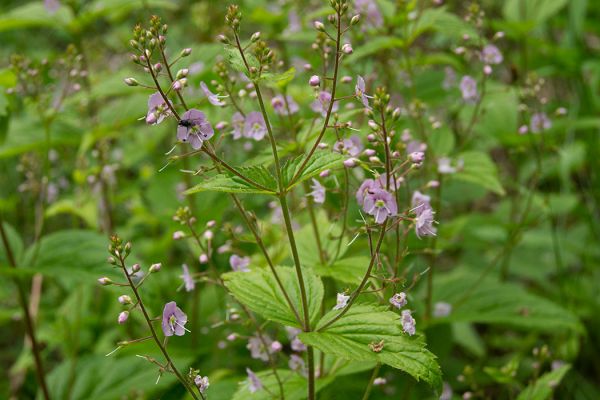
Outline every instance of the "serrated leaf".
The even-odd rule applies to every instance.
[[[304,168],[302,172],[294,181],[290,187],[290,182],[299,170],[306,156],[303,155],[289,161],[283,168],[283,177],[285,185],[289,190],[300,183],[317,175],[324,170],[336,168],[342,164],[345,158],[339,153],[323,151],[316,151],[312,156]]]
[[[404,45],[404,40],[397,37],[391,36],[378,36],[371,39],[356,49],[355,50],[352,55],[352,61],[356,61],[360,59],[377,53],[384,50],[398,48],[402,48]]]
[[[517,400],[546,400],[550,398],[553,392],[565,375],[570,369],[572,365],[566,364],[550,372],[544,374],[537,380],[522,391],[517,398]]]
[[[315,272],[322,276],[327,276],[343,283],[358,285],[362,279],[369,264],[370,260],[367,256],[357,256],[356,257],[352,257],[341,259],[330,265],[325,266],[319,265],[315,266]]]
[[[230,45],[226,45],[224,49],[227,62],[235,71],[241,72],[247,75],[248,71],[244,62],[237,48]],[[245,52],[245,58],[248,63],[249,67],[259,68],[260,64],[256,58],[251,54]]]
[[[249,389],[250,385],[247,379],[241,383],[232,400],[272,400],[275,394],[278,398],[280,391],[278,383],[274,375],[272,370],[261,371],[256,373],[264,388],[253,393]],[[286,370],[277,370],[283,385],[284,396],[286,400],[304,400],[307,396],[307,379],[294,371]],[[335,379],[332,375],[324,378],[317,379],[315,383],[315,391],[318,392]]]
[[[388,365],[406,372],[419,381],[423,380],[432,386],[436,391],[440,390],[442,385],[441,372],[435,356],[426,349],[424,339],[420,336],[409,336],[402,332],[398,314],[388,311],[386,307],[362,304],[353,306],[344,316],[321,332],[300,333],[299,337],[305,344],[313,346],[325,353],[345,359],[357,361],[375,361]],[[322,318],[317,325],[317,329],[332,319],[340,311],[331,311]],[[383,349],[379,352],[373,351],[369,345],[373,343],[379,343],[383,340]]]
[[[255,268],[249,272],[230,272],[222,275],[225,285],[238,300],[251,309],[265,318],[289,326],[300,327],[283,294],[271,270]],[[318,320],[319,312],[324,293],[323,285],[320,279],[308,269],[304,269],[303,274],[308,303],[309,314],[311,318],[311,325]],[[300,290],[295,270],[290,267],[277,267],[276,270],[290,299],[301,318],[303,317]]]
[[[268,86],[281,89],[288,85],[294,78],[296,71],[294,67],[293,67],[281,73],[263,73],[261,76],[260,81],[265,83]]]
[[[499,180],[496,166],[489,156],[486,153],[475,151],[461,153],[457,158],[463,160],[464,166],[460,171],[450,176],[453,179],[469,182],[483,187],[499,195],[505,195],[505,192]]]
[[[190,194],[207,191],[233,193],[277,194],[277,183],[272,173],[266,167],[257,165],[257,166],[235,168],[236,170],[261,187],[258,187],[231,173],[226,173],[218,174],[205,180],[189,189],[183,193]]]
[[[522,329],[554,332],[561,329],[571,330],[579,332],[583,329],[579,320],[572,312],[545,298],[529,293],[517,285],[513,284],[496,282],[490,279],[476,282],[477,277],[467,273],[458,273],[447,276],[443,276],[436,280],[434,300],[448,303],[453,306],[451,313],[440,321],[451,322],[467,322],[504,325]]]

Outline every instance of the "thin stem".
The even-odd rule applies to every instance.
[[[326,261],[325,254],[322,244],[319,231],[314,209],[314,201],[312,197],[307,195],[306,197],[307,205],[307,209],[308,209],[312,227],[316,242],[319,254],[319,258],[322,265],[326,265]],[[305,180],[303,187],[308,194],[308,185]]]
[[[49,392],[45,380],[44,371],[39,344],[36,338],[34,323],[29,308],[25,291],[21,282],[16,276],[12,279],[17,287],[19,304],[23,311],[26,331],[31,343],[32,350],[34,358],[36,374],[37,379],[42,391],[43,396],[45,400],[50,400]],[[11,267],[14,268],[18,268],[4,228],[4,221],[0,216],[0,234],[7,258]]]
[[[149,316],[136,286],[133,282],[127,270],[123,257],[119,254],[120,265],[125,275],[134,294],[139,307],[143,314],[151,333],[152,337],[164,356],[168,364],[178,379],[194,399],[198,400],[194,390],[190,387],[188,383],[175,366],[166,349],[162,342],[160,341],[152,324],[152,320]],[[205,399],[204,395],[200,393],[201,398]]]
[[[146,63],[152,78],[158,91],[163,99],[164,102],[179,122],[181,118],[169,100],[167,96],[162,89],[160,84],[159,83],[152,67],[148,58],[146,56]]]
[[[308,400],[315,400],[315,371],[314,352],[314,348],[311,346],[307,346],[307,350],[308,372]]]
[[[369,265],[361,282],[358,287],[353,293],[348,301],[347,305],[337,315],[324,325],[316,331],[322,331],[324,330],[342,317],[346,313],[347,313],[364,288],[371,277],[371,273],[383,241],[385,235],[388,219],[386,219],[382,225],[379,237],[377,243],[373,252],[370,260]]]
[[[172,84],[174,80],[169,64],[167,61],[162,44],[160,46],[160,51],[167,73]],[[181,91],[176,91],[178,97],[185,109],[187,110],[189,109],[183,97],[180,92]],[[160,39],[159,42],[160,44]]]
[[[301,175],[308,162],[316,150],[324,135],[329,123],[333,108],[336,91],[340,56],[340,45],[342,32],[341,31],[341,17],[340,12],[337,12],[337,25],[336,48],[334,67],[334,71],[331,95],[331,100],[329,103],[327,113],[321,130],[311,149],[300,166],[298,170],[289,183],[287,187],[292,187],[294,183]]]
[[[381,366],[382,365],[378,363],[373,370],[372,374],[364,394],[362,398],[362,400],[368,400],[369,397],[373,387],[374,381],[378,374]]]

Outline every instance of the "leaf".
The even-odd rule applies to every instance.
[[[285,185],[289,190],[300,183],[317,175],[324,170],[336,168],[342,164],[345,158],[339,153],[323,151],[316,151],[309,160],[305,166],[302,172],[296,179],[290,187],[290,183],[293,178],[298,172],[306,156],[302,155],[288,162],[283,168],[283,177]]]
[[[60,7],[55,14],[50,14],[46,9],[42,1],[38,2],[30,2],[4,13],[0,18],[0,32],[15,29],[31,28],[36,27],[41,27],[57,29],[64,29],[72,20],[72,14],[68,8],[64,6]]]
[[[371,258],[364,256],[355,256],[357,257],[352,257],[341,259],[331,265],[323,266],[319,265],[315,266],[315,272],[321,276],[327,276],[343,283],[358,285],[362,279],[369,264]]]
[[[248,71],[245,64],[243,59],[241,56],[237,47],[230,45],[226,45],[224,49],[225,51],[225,56],[228,63],[235,71],[241,72],[247,75]],[[245,52],[245,57],[249,67],[259,68],[260,64],[254,55]]]
[[[551,398],[553,392],[565,375],[570,369],[572,365],[566,364],[550,372],[544,374],[537,380],[522,391],[517,398],[517,400],[545,400]]]
[[[293,67],[282,73],[262,73],[260,80],[265,82],[268,86],[281,89],[285,87],[294,79],[296,71],[294,67]]]
[[[397,37],[391,36],[378,36],[371,39],[364,44],[355,49],[352,55],[352,61],[356,61],[364,57],[370,56],[384,50],[398,48],[402,48],[404,45],[404,40]]]
[[[190,194],[207,191],[235,193],[277,194],[277,183],[272,173],[266,167],[257,165],[249,167],[240,167],[236,168],[237,171],[264,188],[256,187],[238,176],[228,173],[224,173],[216,175],[207,179],[184,192],[184,194]]]
[[[81,202],[76,201],[73,199],[62,199],[55,202],[48,207],[45,213],[46,218],[64,214],[70,214],[80,218],[91,228],[97,228],[98,224],[98,220],[97,207],[95,203],[91,201]]]
[[[514,284],[496,282],[490,279],[477,282],[478,276],[464,272],[439,277],[436,281],[434,301],[442,301],[450,304],[454,307],[449,315],[437,321],[447,322],[468,322],[504,325],[527,330],[554,332],[561,329],[582,332],[581,323],[575,314],[549,300],[527,292],[519,286]]]
[[[469,182],[483,187],[499,195],[505,195],[505,192],[499,180],[496,166],[489,156],[482,152],[473,151],[462,153],[456,158],[463,160],[464,166],[462,170],[450,176],[451,179],[454,179]]]
[[[250,272],[230,272],[222,275],[226,286],[238,300],[251,309],[265,318],[289,326],[300,327],[283,294],[271,270],[256,268]],[[322,281],[308,269],[303,269],[303,275],[308,303],[309,314],[311,318],[311,325],[317,321],[324,293]],[[295,270],[290,267],[277,267],[276,270],[289,297],[302,320],[303,313],[300,290]]]
[[[261,371],[256,373],[264,388],[253,393],[250,392],[248,379],[243,381],[231,400],[272,400],[275,394],[278,399],[280,391],[278,383],[272,371],[272,370]],[[304,400],[307,396],[307,379],[294,371],[286,370],[277,370],[283,385],[284,396],[286,400]],[[335,379],[332,375],[324,378],[317,379],[315,383],[315,391],[318,392]]]
[[[436,391],[440,390],[442,385],[441,372],[435,356],[425,348],[425,342],[421,336],[409,336],[403,333],[399,320],[399,316],[385,307],[364,304],[354,306],[340,319],[321,332],[300,333],[299,337],[305,344],[313,346],[325,353],[346,359],[357,361],[376,361],[388,365],[406,372],[418,381],[423,380],[432,386]],[[317,329],[332,319],[340,311],[331,311],[324,316],[317,325]],[[379,352],[374,351],[368,346],[372,343],[379,343],[383,340],[383,349]]]
[[[343,255],[347,249],[348,238],[344,235],[340,245],[339,240],[341,233],[341,227],[328,219],[326,212],[321,209],[317,209],[315,213],[315,218],[317,227],[319,234],[319,238],[326,262]],[[295,234],[298,251],[302,256],[302,264],[313,268],[322,265],[318,244],[315,235],[314,227],[310,224],[306,224]],[[340,250],[337,255],[338,245]]]
[[[568,2],[568,0],[530,0],[526,1],[520,0],[508,0],[504,3],[503,12],[506,19],[510,21],[532,21],[537,25],[541,24],[561,10]]]

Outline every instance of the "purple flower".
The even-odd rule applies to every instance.
[[[477,87],[477,83],[472,77],[468,76],[464,76],[460,83],[460,89],[462,93],[463,100],[466,102],[471,103],[476,101],[478,97]]]
[[[214,135],[214,131],[210,123],[206,118],[204,113],[196,109],[190,109],[183,114],[182,118],[177,127],[177,138],[181,141],[190,143],[193,149],[197,150],[201,148],[204,141],[209,139]]]
[[[57,12],[60,7],[60,1],[58,0],[44,0],[44,5],[46,9],[46,10],[49,14],[53,14]]]
[[[205,83],[202,81],[200,84],[200,88],[204,93],[208,100],[212,105],[219,106],[224,106],[227,104],[219,99],[222,97],[227,97],[225,96],[220,96],[211,92]]]
[[[413,140],[414,141],[409,141],[406,146],[406,151],[407,155],[416,152],[425,152],[428,146],[424,143],[419,141]]]
[[[247,138],[252,138],[257,141],[263,139],[267,132],[266,125],[263,116],[260,112],[251,112],[246,116],[244,124],[243,136]]]
[[[552,122],[548,117],[546,113],[540,112],[532,115],[530,122],[530,128],[531,132],[536,133],[542,132],[542,131],[550,129],[552,126]]]
[[[304,371],[305,367],[305,363],[302,357],[299,356],[295,354],[290,354],[290,359],[288,363],[289,368],[293,371],[300,371],[300,372]]]
[[[457,161],[456,166],[452,166],[451,164],[451,160],[450,159],[446,157],[441,157],[443,158],[438,159],[438,173],[443,174],[453,174],[463,167],[463,160],[461,159]]]
[[[187,322],[187,316],[181,309],[177,307],[176,302],[172,301],[165,304],[163,311],[162,320],[162,329],[165,336],[183,336],[186,330],[184,326]]]
[[[499,64],[503,62],[503,56],[499,49],[495,45],[489,44],[483,48],[481,55],[481,59],[483,63],[488,64]]]
[[[411,162],[412,163],[416,165],[414,166],[421,166],[425,159],[425,153],[420,151],[416,151],[418,152],[414,152],[410,153],[408,157]]]
[[[387,179],[387,175],[386,173],[382,173],[379,177],[374,180],[375,184],[381,189],[386,189],[386,184],[389,183],[389,190],[393,192],[397,190],[397,188],[401,186],[403,179],[402,177],[397,178],[395,183],[391,177]],[[385,182],[387,181],[385,180],[389,180],[389,182]]]
[[[127,311],[122,311],[118,316],[118,323],[120,324],[124,324],[127,320],[129,316],[129,312]]]
[[[444,80],[442,84],[443,89],[448,90],[453,87],[456,83],[456,73],[452,67],[445,67],[444,72]]]
[[[327,113],[330,103],[332,99],[330,93],[326,91],[321,91],[318,95],[317,100],[311,103],[311,108],[314,112],[321,113],[321,115],[325,117]],[[338,103],[337,101],[333,103],[332,112],[338,112]]]
[[[243,135],[245,119],[243,115],[241,113],[237,112],[233,114],[231,121],[231,125],[233,128],[233,139],[236,140],[242,137]]]
[[[373,384],[377,386],[381,386],[386,384],[387,382],[386,378],[380,377],[378,377],[374,379]]]
[[[422,194],[421,192],[417,191],[416,190],[413,194],[411,201],[411,206],[413,211],[418,214],[420,211],[420,209],[428,207],[431,208],[430,203],[431,199],[430,196]]]
[[[436,236],[437,231],[433,224],[435,222],[434,217],[435,212],[433,210],[427,203],[423,203],[423,206],[418,208],[416,211],[415,227],[415,231],[418,238],[420,238],[423,236]]]
[[[210,385],[209,380],[207,376],[203,377],[199,375],[196,375],[195,379],[194,377],[194,382],[199,391],[203,394],[204,394],[207,389]]]
[[[274,109],[276,114],[283,115],[288,115],[297,113],[299,110],[298,104],[294,101],[292,97],[288,95],[285,98],[281,95],[272,98],[271,103]]]
[[[297,337],[297,335],[301,333],[302,331],[302,330],[297,328],[286,326],[285,328],[289,340],[292,340]]]
[[[181,277],[184,283],[185,289],[188,292],[193,291],[195,288],[195,282],[189,271],[188,265],[184,264],[182,266],[183,273]]]
[[[389,300],[390,304],[399,309],[405,306],[407,303],[406,293],[402,292],[393,295]]]
[[[363,145],[359,136],[353,134],[350,138],[339,141],[334,144],[333,150],[338,152],[342,154],[346,154],[352,157],[357,157],[361,153],[363,149]]]
[[[165,102],[162,96],[158,91],[149,97],[148,104],[148,109],[146,119],[146,123],[152,125],[158,124],[162,122],[166,116],[171,115],[171,111],[169,107]]]
[[[262,339],[256,336],[254,336],[249,339],[246,347],[250,352],[252,358],[256,359],[260,359],[268,362],[269,358],[268,354],[272,352],[270,345],[272,343],[271,339],[265,336],[264,341],[268,346],[266,349]]]
[[[445,317],[449,315],[451,313],[452,309],[452,305],[448,303],[444,302],[436,302],[434,306],[433,315],[436,317]]]
[[[263,387],[261,380],[258,377],[255,373],[248,368],[246,368],[246,370],[248,377],[249,385],[248,390],[249,388],[250,393],[254,393],[262,389]]]
[[[414,318],[412,317],[411,312],[410,310],[403,310],[401,313],[401,322],[404,332],[411,336],[415,334],[416,330],[415,326],[416,322]]]
[[[298,337],[294,337],[290,344],[292,350],[296,352],[301,352],[306,351],[307,347],[306,346]]]
[[[375,0],[355,0],[354,4],[357,12],[366,17],[366,26],[376,28],[380,28],[383,24],[383,18],[378,6]]]
[[[333,310],[339,310],[345,308],[350,298],[350,296],[346,295],[343,293],[338,293],[337,295],[336,304],[333,308]]]
[[[324,203],[326,195],[326,191],[324,186],[320,184],[317,180],[313,178],[312,180],[313,184],[311,186],[312,192],[308,193],[308,196],[312,196],[314,200],[315,203],[322,204]]]
[[[370,108],[369,105],[369,100],[367,100],[373,96],[370,96],[366,95],[365,90],[365,82],[362,76],[358,76],[357,78],[357,82],[355,88],[355,96],[360,99],[362,103],[365,108]]]
[[[241,257],[235,254],[234,254],[230,256],[229,262],[231,267],[233,271],[238,272],[250,272],[250,269],[248,267],[250,263],[250,258],[248,257]]]
[[[382,224],[389,216],[393,216],[397,214],[397,205],[394,196],[390,193],[382,189],[374,189],[366,192],[364,197],[363,208],[366,213],[375,217],[375,223]]]

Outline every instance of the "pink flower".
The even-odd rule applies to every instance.
[[[248,267],[250,263],[250,258],[248,257],[241,257],[235,254],[234,254],[230,256],[229,262],[231,267],[233,271],[240,272],[249,272],[250,270]]]
[[[177,138],[183,142],[188,142],[191,144],[192,148],[196,150],[201,148],[204,141],[209,140],[214,135],[214,131],[210,123],[206,118],[204,113],[196,109],[190,109],[183,114],[182,118],[177,127]]]
[[[208,100],[212,105],[219,106],[224,106],[227,104],[219,99],[223,97],[228,97],[226,96],[222,96],[212,93],[204,82],[202,81],[200,84],[200,88],[204,93]]]
[[[355,96],[360,99],[362,103],[365,108],[370,108],[369,103],[369,98],[373,98],[370,96],[366,95],[365,90],[365,82],[362,76],[358,76],[357,79],[357,83],[355,87]]]
[[[325,91],[321,91],[318,95],[317,100],[311,103],[311,108],[314,112],[321,113],[321,115],[325,117],[329,108],[329,106],[332,100],[331,97],[331,93]],[[339,106],[337,101],[333,103],[332,112],[337,112],[339,107]]]
[[[416,330],[415,326],[416,322],[414,318],[412,317],[411,312],[410,310],[403,310],[401,314],[401,322],[404,332],[411,336],[415,334]]]
[[[325,202],[326,192],[325,187],[315,179],[313,177],[312,181],[313,183],[311,186],[312,192],[308,193],[308,196],[312,196],[314,200],[314,202],[318,204],[322,204]]]
[[[162,320],[162,329],[165,336],[183,336],[186,330],[184,326],[187,322],[187,315],[177,306],[176,302],[172,301],[165,304],[163,311]]]
[[[381,224],[388,218],[397,214],[397,205],[394,196],[390,193],[382,189],[373,189],[366,192],[366,195],[364,196],[363,209],[368,214],[374,216],[376,223]]]
[[[476,101],[478,97],[477,87],[477,83],[472,77],[468,76],[464,76],[460,83],[460,89],[462,93],[463,100],[465,100],[465,102],[472,103]]]
[[[146,119],[146,123],[151,125],[155,125],[161,123],[166,117],[171,115],[171,111],[169,107],[165,102],[162,96],[158,91],[149,97],[148,104],[148,109]]]

